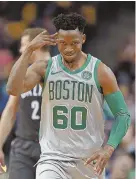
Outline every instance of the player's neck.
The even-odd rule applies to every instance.
[[[69,69],[72,71],[73,71],[80,68],[80,66],[81,68],[86,61],[87,59],[87,54],[86,54],[82,52],[76,57],[76,59],[70,63],[64,60],[65,59],[62,60],[64,65]]]

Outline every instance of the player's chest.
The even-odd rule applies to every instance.
[[[77,77],[63,78],[65,77],[61,78],[52,79],[50,78],[47,83],[49,84],[47,85],[46,86],[49,96],[49,100],[77,100],[81,102],[87,102],[91,103],[93,88],[94,86],[92,80],[86,81],[83,80]]]

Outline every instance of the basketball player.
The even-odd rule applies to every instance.
[[[40,83],[44,76],[42,101],[40,135],[41,155],[37,168],[36,179],[58,179],[93,178],[103,177],[103,171],[109,159],[125,134],[130,124],[130,116],[126,104],[117,84],[115,77],[110,69],[102,62],[90,54],[85,54],[82,50],[82,45],[85,43],[86,37],[84,33],[85,24],[86,24],[85,20],[82,16],[75,13],[66,15],[60,14],[53,21],[57,31],[57,33],[52,35],[47,35],[43,32],[33,40],[17,62],[13,67],[7,85],[7,92],[12,95],[16,96],[33,88],[35,85]],[[43,60],[35,62],[31,67],[27,68],[33,51],[40,48],[44,45],[54,45],[57,43],[60,54],[52,58],[48,63]],[[106,145],[102,147],[104,139],[104,128],[103,111],[102,107],[104,97],[107,102],[112,112],[116,119],[111,130],[110,136]],[[79,175],[75,174],[77,171]]]
[[[9,179],[35,179],[35,168],[33,167],[35,163],[36,163],[40,156],[40,148],[38,136],[39,134],[41,102],[41,96],[42,90],[40,85],[36,85],[33,89],[26,93],[22,93],[20,97],[10,96],[9,100],[5,109],[2,116],[0,123],[0,161],[4,166],[4,155],[2,149],[4,143],[14,124],[15,123],[17,108],[19,106],[17,122],[16,129],[15,134],[16,132],[16,137],[12,144],[10,156],[9,173]],[[20,53],[23,53],[30,42],[32,40],[39,34],[44,31],[45,31],[45,29],[39,28],[30,28],[25,30],[23,34],[22,33],[21,42]],[[48,47],[46,46],[34,52],[30,60],[28,66],[36,60],[44,59],[45,61],[49,59],[50,55]],[[48,34],[47,30],[45,33]]]

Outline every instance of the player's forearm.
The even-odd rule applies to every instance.
[[[21,92],[23,88],[23,84],[26,74],[29,63],[32,53],[32,51],[28,49],[20,56],[20,57],[13,67],[10,74],[8,81],[6,91],[7,89],[8,94],[15,96],[19,95]]]
[[[5,110],[2,115],[2,116],[0,120],[0,148],[1,150],[8,136],[12,129],[15,122],[15,116],[13,111],[11,110],[9,111]]]
[[[109,139],[108,140],[107,144],[113,146],[111,147],[116,148],[120,143],[122,139],[125,135],[126,134],[131,122],[130,117],[130,112],[129,114],[128,109],[123,97],[123,96],[120,91],[117,91],[117,92],[107,95],[105,98],[112,112],[115,117],[115,121],[113,123]]]

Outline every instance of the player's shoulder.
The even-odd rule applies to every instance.
[[[98,73],[100,73],[100,74],[105,76],[106,75],[113,73],[110,67],[107,66],[104,62],[100,61],[98,68]]]
[[[100,60],[101,61],[100,59],[90,54],[88,54],[91,58],[91,60],[96,61]]]
[[[98,78],[100,81],[104,81],[108,79],[109,78],[114,78],[114,74],[109,66],[108,66],[100,59],[96,57],[91,55],[91,60],[95,63],[93,64],[97,64],[96,67],[97,65],[96,71],[97,69],[97,74]]]
[[[91,67],[93,63],[94,68],[96,69],[98,69],[94,67],[98,66],[96,67],[100,66],[100,63],[102,66],[103,62],[101,61],[102,60],[94,56],[89,53],[88,56],[89,58],[90,56],[90,61]]]
[[[97,75],[98,73],[98,80],[102,86],[102,84],[107,84],[108,83],[109,84],[113,82],[111,81],[115,81],[115,76],[113,72],[110,67],[108,67],[105,63],[101,62],[100,61],[98,68]]]
[[[89,54],[91,57],[91,61],[96,62],[94,63],[98,63],[98,72],[100,69],[100,73],[102,71],[103,72],[107,72],[107,70],[111,70],[110,67],[107,66],[101,59],[90,54]]]

